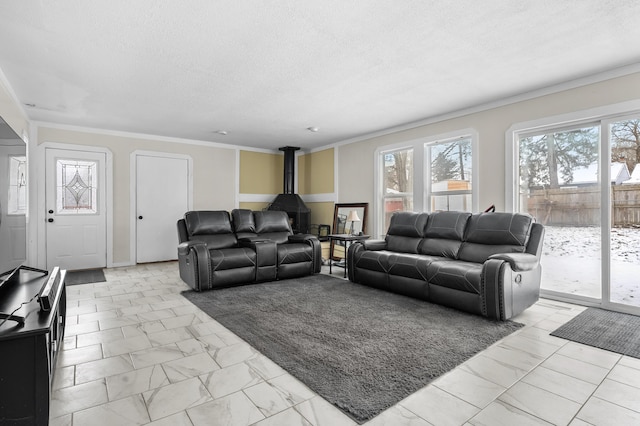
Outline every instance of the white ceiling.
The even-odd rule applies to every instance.
[[[262,1],[240,0],[22,0],[0,2],[0,68],[31,120],[86,127],[268,148],[290,145],[313,148],[483,104],[530,91],[640,62],[640,0],[287,0]],[[320,129],[316,134],[306,130],[311,125]],[[216,134],[217,129],[229,132],[227,136]]]

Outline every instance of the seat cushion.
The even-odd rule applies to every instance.
[[[211,261],[211,267],[213,271],[233,269],[252,266],[255,267],[256,263],[256,253],[252,249],[244,247],[238,248],[229,248],[209,250]]]
[[[313,262],[313,250],[310,245],[303,243],[287,243],[285,244],[278,244],[277,249],[278,261],[278,265],[289,264],[304,262]]]
[[[478,263],[455,260],[438,260],[432,262],[429,266],[427,273],[427,278],[430,286],[435,285],[445,287],[470,293],[479,294],[481,286],[481,278],[483,265]]]
[[[421,280],[427,282],[427,271],[429,264],[433,262],[435,258],[433,257],[415,254],[401,253],[403,254],[398,253],[388,257],[388,273],[391,275],[402,276]]]
[[[354,266],[359,269],[387,273],[389,269],[389,259],[393,256],[397,256],[397,253],[385,250],[381,250],[377,251],[361,251],[356,254],[357,258],[354,259]]]

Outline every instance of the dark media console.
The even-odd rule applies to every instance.
[[[66,271],[56,268],[49,275],[42,275],[47,272],[28,268],[20,270],[12,281],[4,284],[0,290],[0,312],[4,314],[4,319],[0,317],[0,425],[47,425],[49,421],[49,406],[53,379],[58,351],[62,344],[64,333],[66,309],[66,291],[64,282]],[[15,318],[6,318],[10,313]]]

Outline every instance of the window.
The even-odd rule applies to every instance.
[[[388,229],[390,218],[393,212],[400,211],[414,211],[413,182],[414,156],[413,148],[382,152],[380,157],[381,161],[383,180],[383,191],[384,230]]]
[[[9,183],[8,206],[8,215],[24,215],[26,212],[26,156],[9,156],[10,165],[9,168]]]
[[[57,177],[56,197],[57,203],[57,212],[63,214],[97,214],[97,162],[93,161],[81,161],[70,159],[59,159],[56,161]]]
[[[425,144],[426,164],[428,169],[426,187],[428,207],[430,211],[472,211],[472,142],[470,137],[459,138],[460,139]]]
[[[402,146],[393,146],[383,147],[376,151],[376,193],[374,215],[374,228],[377,237],[384,235],[388,228],[391,215],[396,211],[411,211],[426,212],[447,210],[456,211],[478,211],[477,190],[477,155],[477,132],[471,128],[427,138],[417,139]]]

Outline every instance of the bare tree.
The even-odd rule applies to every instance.
[[[402,151],[397,151],[391,154],[388,162],[389,164],[386,168],[386,178],[385,187],[399,192],[404,194],[413,192],[413,150],[404,150]],[[408,210],[409,211],[413,209],[412,202],[412,198],[403,197],[402,196],[404,210]]]
[[[611,130],[612,139],[611,141],[612,161],[625,161],[629,170],[632,171],[637,163],[640,162],[640,119],[621,121],[613,124]]]

